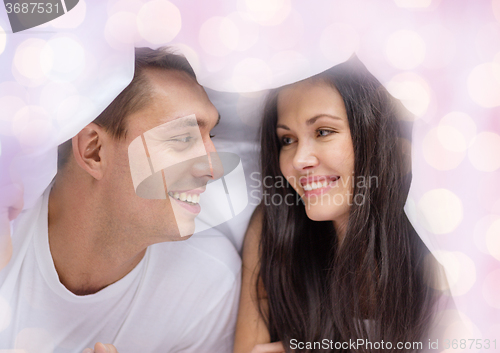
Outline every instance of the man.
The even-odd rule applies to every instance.
[[[156,145],[179,155],[178,144],[191,139],[186,137],[168,136],[169,124],[187,118],[196,121],[198,134],[206,156],[184,161],[184,168],[167,168],[161,171],[164,180],[174,180],[173,185],[190,189],[195,185],[199,196],[207,182],[222,174],[210,158],[215,151],[209,132],[219,121],[218,113],[199,84],[187,60],[164,49],[154,50],[142,48],[136,50],[136,65],[133,81],[104,111],[96,120],[85,127],[69,142],[60,146],[57,176],[33,209],[23,211],[14,222],[12,260],[0,273],[0,313],[5,312],[0,320],[0,349],[23,349],[36,352],[80,352],[98,342],[112,343],[120,353],[137,352],[226,352],[232,351],[232,340],[239,293],[240,259],[231,244],[223,238],[193,238],[186,242],[175,242],[188,238],[183,230],[191,219],[185,215],[193,205],[168,190],[170,185],[165,183],[164,197],[146,198],[140,196],[132,180],[134,166],[130,164],[132,142],[142,140],[150,158],[145,137],[149,132],[159,128],[167,134]],[[182,169],[182,174],[165,176],[165,170]],[[96,351],[105,348],[97,345]]]

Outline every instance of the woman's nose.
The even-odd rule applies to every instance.
[[[301,171],[314,168],[319,164],[318,158],[316,156],[314,148],[310,144],[304,143],[299,142],[292,161],[293,165],[296,170]]]

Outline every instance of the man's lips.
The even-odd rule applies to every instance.
[[[180,193],[178,194],[184,193],[193,195],[194,194],[198,195],[202,193],[206,190],[206,187],[202,187],[204,188],[189,189],[179,190],[169,190],[169,192],[176,193]]]
[[[182,202],[187,202],[191,205],[195,205],[199,207],[198,204],[200,200],[200,194],[202,193],[206,190],[206,187],[205,187],[195,189],[177,190],[171,190],[167,192],[170,197]]]

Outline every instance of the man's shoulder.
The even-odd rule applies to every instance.
[[[222,235],[215,237],[193,237],[184,241],[161,243],[150,246],[146,259],[146,271],[140,291],[146,296],[141,297],[148,302],[148,307],[142,310],[152,310],[164,313],[166,318],[183,317],[189,322],[197,322],[207,315],[222,301],[231,308],[233,302],[237,301],[240,283],[241,260],[238,254],[228,239]]]
[[[182,241],[161,243],[150,246],[150,255],[151,261],[155,262],[154,266],[161,265],[158,267],[168,266],[169,270],[175,268],[185,273],[196,273],[197,277],[201,275],[213,278],[229,277],[234,278],[239,277],[241,269],[241,258],[231,242],[224,235],[200,236],[195,235],[189,239]]]

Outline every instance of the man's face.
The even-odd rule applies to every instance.
[[[185,239],[194,232],[194,219],[200,210],[197,203],[209,180],[221,176],[222,172],[221,165],[209,154],[216,152],[209,133],[217,123],[219,114],[208,98],[203,88],[184,72],[152,69],[145,72],[152,90],[151,98],[146,107],[127,117],[127,137],[116,143],[110,163],[111,172],[108,181],[113,194],[109,201],[114,204],[109,206],[120,213],[118,219],[124,219],[130,229],[141,235],[146,243]]]

